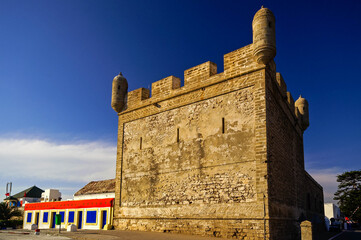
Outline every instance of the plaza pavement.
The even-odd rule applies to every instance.
[[[50,239],[59,240],[71,239],[84,240],[221,240],[225,238],[204,237],[192,235],[182,234],[161,233],[157,232],[124,231],[116,230],[102,231],[104,230],[79,230],[76,232],[67,232],[63,229],[59,235],[58,230],[50,229],[40,231],[40,235],[34,235],[34,231],[18,229],[16,230],[0,230],[0,240],[46,240]]]
[[[155,240],[221,240],[226,238],[204,237],[194,235],[151,232],[131,231],[109,230],[111,231],[95,230],[79,230],[76,232],[66,232],[64,228],[59,235],[58,230],[51,229],[41,230],[39,235],[34,235],[34,231],[19,229],[14,230],[0,230],[0,240],[67,240],[71,239],[84,240]],[[361,230],[356,230],[354,231],[346,231],[339,233],[325,233],[321,240],[361,240]]]

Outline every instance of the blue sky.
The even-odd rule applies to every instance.
[[[252,18],[261,5],[270,8],[276,16],[277,69],[283,76],[289,90],[296,100],[301,93],[310,103],[310,126],[304,136],[305,162],[307,170],[325,187],[325,198],[328,202],[336,187],[335,175],[351,169],[360,169],[361,123],[360,96],[361,82],[359,71],[361,64],[361,30],[360,1],[246,1],[215,0],[179,1],[92,1],[88,0],[40,1],[0,1],[0,162],[0,195],[4,196],[6,182],[13,181],[14,191],[20,191],[34,184],[42,188],[59,188],[67,198],[89,181],[115,177],[117,117],[110,105],[112,78],[121,71],[128,80],[130,90],[150,86],[152,82],[171,75],[183,78],[183,71],[191,67],[210,60],[218,64],[218,72],[223,72],[223,55],[252,43]]]

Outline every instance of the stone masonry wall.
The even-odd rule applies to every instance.
[[[140,206],[161,206],[178,205],[252,202],[255,198],[254,147],[254,107],[252,87],[234,92],[150,116],[124,124],[123,167],[123,188],[122,203],[123,207]],[[190,214],[194,216],[194,211]]]
[[[300,221],[307,219],[314,221],[318,218],[321,218],[321,209],[315,212],[307,206],[306,200],[308,192],[312,195],[312,202],[323,203],[322,187],[313,180],[304,169],[303,136],[299,121],[296,117],[293,100],[291,94],[286,90],[286,86],[281,75],[269,68],[267,76],[267,118],[268,158],[269,204],[269,210],[270,218],[278,218],[270,223],[270,233],[271,239],[300,239],[299,228]]]

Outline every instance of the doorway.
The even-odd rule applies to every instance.
[[[78,214],[77,219],[77,223],[78,229],[82,229],[82,221],[83,211],[78,211],[77,216]]]
[[[56,212],[51,212],[51,228],[55,228],[55,218]]]
[[[39,227],[39,212],[36,212],[35,215],[35,223],[37,226],[38,229]]]
[[[102,219],[101,225],[101,229],[104,229],[104,227],[107,223],[107,210],[103,210],[102,213],[101,218],[102,216],[101,220]]]

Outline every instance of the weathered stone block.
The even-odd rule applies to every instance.
[[[127,101],[128,108],[135,106],[141,103],[141,101],[149,98],[150,94],[150,93],[149,89],[141,88],[134,90],[130,92],[128,92],[128,96]]]
[[[285,98],[287,97],[287,86],[281,74],[280,73],[276,73],[276,78],[278,85],[279,88],[282,96]]]
[[[175,76],[170,76],[153,83],[152,84],[152,92],[151,90],[152,97],[164,96],[170,94],[172,90],[180,88],[181,82],[180,78],[174,77]]]
[[[201,64],[191,68],[184,71],[184,86],[188,86],[196,84],[200,81],[207,79],[213,75],[217,74],[217,66],[215,63],[208,61],[208,62]]]

